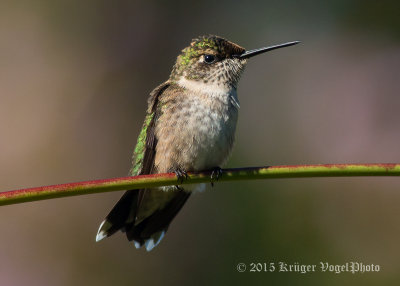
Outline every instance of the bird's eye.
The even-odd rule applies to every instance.
[[[204,54],[204,62],[208,63],[209,64],[213,63],[215,60],[215,56],[210,54],[206,54],[205,56]]]

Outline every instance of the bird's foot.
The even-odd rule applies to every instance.
[[[188,175],[186,171],[180,168],[178,168],[173,172],[175,173],[177,178],[179,182],[180,183],[181,183],[186,180],[188,179]]]
[[[212,188],[214,186],[214,182],[219,180],[219,179],[223,172],[221,168],[220,167],[216,167],[212,170],[211,177],[211,184]]]

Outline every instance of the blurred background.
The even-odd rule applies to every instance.
[[[0,8],[0,191],[76,181],[126,176],[130,167],[132,151],[144,118],[148,93],[157,85],[167,79],[176,57],[192,38],[204,34],[218,34],[249,49],[296,40],[303,41],[300,45],[275,51],[250,60],[238,88],[241,105],[236,146],[227,167],[320,163],[400,162],[400,95],[400,22],[398,1],[196,1],[3,1]],[[99,224],[123,192],[118,192],[52,200],[0,207],[0,285],[8,285],[217,285],[271,282],[278,284],[317,285],[389,285],[398,283],[400,276],[400,183],[398,178],[320,178],[221,183],[203,193],[193,195],[171,225],[166,237],[154,251],[136,250],[120,232],[99,244],[94,241]],[[296,273],[237,273],[236,266],[239,262],[281,262],[317,265],[322,260],[336,265],[352,261],[381,265],[381,272],[364,274]]]

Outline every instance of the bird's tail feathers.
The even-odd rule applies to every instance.
[[[98,232],[96,236],[96,242],[110,236],[119,230],[124,228],[128,221],[133,222],[136,215],[132,212],[136,211],[137,199],[138,199],[137,190],[131,190],[124,193],[124,194],[110,212],[100,225]]]

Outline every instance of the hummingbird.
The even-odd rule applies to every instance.
[[[235,133],[238,118],[239,104],[237,93],[238,82],[249,58],[272,50],[297,44],[297,41],[251,50],[247,50],[240,46],[221,37],[213,35],[206,35],[193,39],[188,47],[184,48],[176,60],[168,80],[155,88],[149,95],[147,113],[134,150],[130,175],[134,176],[139,175],[174,172],[180,180],[184,180],[188,172],[203,171],[208,170],[212,171],[211,182],[220,175],[222,166],[230,155],[234,143]],[[97,242],[121,230],[125,233],[129,241],[133,241],[136,248],[144,246],[148,252],[159,244],[172,221],[193,192],[204,190],[205,184],[172,186],[126,191],[100,225],[96,238]]]

